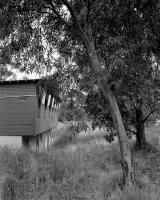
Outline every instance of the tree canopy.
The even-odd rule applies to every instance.
[[[90,23],[92,26],[92,32],[97,52],[98,57],[102,63],[101,65],[108,69],[109,65],[119,65],[124,64],[124,56],[128,56],[132,58],[133,55],[140,53],[150,55],[151,52],[158,56],[159,52],[159,8],[158,1],[107,1],[69,1],[63,0],[59,1],[45,0],[44,1],[32,0],[16,1],[8,0],[2,2],[0,6],[0,16],[1,20],[0,37],[3,41],[3,44],[1,48],[1,63],[14,63],[16,67],[21,65],[26,71],[29,65],[31,70],[37,66],[38,71],[39,64],[48,65],[47,61],[50,60],[49,65],[53,64],[52,57],[56,47],[64,55],[69,57],[78,62],[78,60],[82,62],[86,65],[88,58],[85,56],[86,48],[83,43],[88,41],[87,36],[86,28]],[[84,36],[85,41],[81,40],[81,36]],[[19,62],[23,60],[23,64]]]
[[[0,69],[0,80],[5,80],[9,77],[13,75],[13,72],[10,70],[5,66],[1,66]]]

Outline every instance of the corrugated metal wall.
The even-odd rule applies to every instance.
[[[35,84],[11,84],[7,85],[0,85],[0,135],[30,135],[34,135],[34,126],[35,126],[34,122],[34,118],[36,106],[36,96]]]
[[[58,111],[55,106],[55,104],[53,108],[52,107],[47,105],[47,107],[43,104],[42,103],[40,107],[38,107],[38,98],[36,95],[36,83],[25,83],[21,84],[18,83],[14,84],[8,84],[0,85],[0,136],[6,135],[11,136],[28,136],[37,135],[52,129],[56,127],[58,123]]]
[[[31,83],[27,84],[29,83],[23,84],[17,84],[19,83],[15,84],[1,85],[0,86],[0,97],[11,96],[16,96],[31,95],[36,95],[36,90],[35,86],[37,85]]]

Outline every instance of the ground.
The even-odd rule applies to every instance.
[[[142,151],[134,152],[135,164],[135,169],[136,183],[131,187],[126,187],[126,189],[121,192],[121,161],[117,139],[111,144],[106,142],[103,137],[106,132],[97,130],[92,133],[81,133],[78,138],[71,139],[63,127],[56,130],[56,138],[52,147],[46,153],[39,153],[27,152],[23,150],[11,150],[7,148],[2,148],[0,152],[0,169],[1,191],[3,199],[10,200],[9,196],[15,196],[16,200],[20,199],[35,200],[37,199],[42,200],[50,199],[51,200],[126,200],[160,200],[160,192],[159,188],[160,184],[160,147],[159,143],[160,131],[158,127],[154,127],[146,128],[147,141],[151,144],[146,151]]]

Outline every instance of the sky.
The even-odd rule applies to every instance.
[[[40,76],[34,73],[30,74],[24,73],[26,72],[21,73],[23,72],[19,72],[19,70],[15,69],[13,71],[16,76],[15,77],[11,77],[13,78],[11,79],[16,78],[16,80],[20,80],[24,78],[25,77],[27,77],[29,79],[35,79],[40,78]]]
[[[30,74],[23,72],[21,72],[17,69],[10,67],[12,66],[7,66],[9,70],[13,71],[14,74],[10,77],[6,79],[9,80],[20,80],[25,78],[23,77],[30,79],[37,79],[43,76],[49,75],[49,73],[44,71],[41,75],[34,73],[30,73]],[[58,59],[59,55],[57,51],[55,49],[55,51],[52,57],[54,59]],[[53,73],[55,71],[54,67],[50,72],[51,73]]]

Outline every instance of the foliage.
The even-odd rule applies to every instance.
[[[9,63],[11,59],[14,64],[20,67],[19,60],[22,59],[23,63],[21,67],[25,70],[41,70],[39,66],[52,68],[54,62],[53,55],[55,51],[55,47],[68,60],[76,61],[82,72],[88,64],[89,60],[84,46],[84,42],[80,37],[82,33],[80,31],[74,16],[76,16],[77,16],[78,23],[81,27],[82,31],[86,32],[86,24],[84,23],[92,24],[94,41],[97,51],[98,57],[104,67],[102,70],[105,74],[111,66],[111,71],[117,70],[119,72],[119,76],[126,69],[122,66],[126,66],[126,57],[131,58],[140,51],[142,52],[142,56],[146,54],[150,56],[149,52],[152,52],[158,56],[159,40],[159,26],[158,3],[153,1],[150,3],[143,1],[141,2],[135,1],[131,3],[118,1],[114,2],[110,1],[107,2],[103,1],[84,1],[84,3],[75,1],[69,2],[70,7],[66,8],[68,5],[67,1],[46,1],[40,2],[36,0],[32,1],[17,1],[15,2],[8,0],[8,4],[2,3],[1,6],[1,18],[6,18],[6,21],[2,23],[1,30],[1,39],[5,41],[10,36],[10,40],[4,43],[1,51],[3,63]],[[75,14],[75,15],[71,12],[68,12],[72,10]],[[11,55],[16,56],[12,59]],[[45,40],[45,46],[43,43]]]
[[[85,111],[83,107],[84,102],[85,100],[85,96],[78,88],[74,89],[75,88],[69,88],[68,91],[63,94],[63,102],[61,106],[61,108],[59,114],[59,120],[63,122],[68,121],[83,121],[85,118]]]
[[[126,129],[132,132],[130,133],[136,133],[137,132],[129,129],[131,125],[136,129],[137,122],[136,117],[136,112],[141,108],[143,116],[142,115],[141,123],[145,123],[152,118],[153,119],[153,113],[155,120],[160,111],[159,106],[160,93],[159,92],[159,70],[155,69],[152,65],[153,60],[149,60],[149,61],[144,58],[141,60],[141,56],[137,56],[137,60],[133,60],[127,67],[126,65],[125,74],[123,74],[123,78],[121,78],[120,83],[118,88],[114,88],[114,90],[122,116]],[[90,114],[97,125],[107,127],[113,127],[113,124],[108,103],[105,99],[103,93],[97,90],[90,90],[87,96],[85,108],[86,112]],[[114,74],[113,78],[118,75]]]
[[[98,127],[102,128],[103,127],[107,129],[110,129],[112,133],[112,135],[114,135],[114,131],[111,129],[114,129],[113,122],[110,111],[109,105],[107,101],[106,101],[102,92],[94,91],[90,91],[88,95],[87,96],[84,108],[85,108],[85,110],[88,114],[93,120],[93,129],[98,126]],[[119,107],[121,112],[124,123],[126,128],[128,128],[128,126],[134,123],[132,113],[134,112],[130,109],[128,109],[127,105],[126,98],[119,97],[118,100]]]
[[[44,93],[44,91],[46,96],[45,101],[45,105],[46,107],[48,103],[48,99],[49,95],[51,95],[51,101],[54,97],[54,100],[55,98],[54,104],[61,103],[62,101],[60,97],[62,89],[61,91],[61,89],[57,74],[53,74],[55,75],[45,76],[47,77],[42,77],[39,81],[37,85],[36,91],[39,99],[39,107],[41,104]],[[51,103],[52,101],[50,103],[50,107],[51,105]]]
[[[63,122],[68,121],[74,121],[72,120],[76,121],[83,120],[84,118],[84,112],[81,108],[79,104],[76,108],[76,104],[73,103],[75,103],[74,100],[72,104],[72,101],[68,101],[68,103],[66,99],[64,100],[66,101],[62,103],[61,108],[59,114],[59,121]]]
[[[109,128],[113,127],[113,124],[110,112],[108,103],[105,99],[102,93],[103,92],[94,91],[90,91],[87,96],[84,108],[85,108],[85,110],[88,114],[93,120],[93,122],[95,125],[96,126]]]
[[[0,66],[0,80],[5,80],[9,77],[13,75],[13,72],[5,67],[4,66]]]
[[[160,97],[159,88],[157,81],[159,81],[159,70],[155,69],[153,66],[152,60],[148,60],[145,58],[142,59],[139,55],[136,59],[134,62],[134,59],[130,65],[130,68],[125,72],[127,72],[124,76],[123,80],[122,81],[121,87],[119,91],[121,96],[126,96],[131,105],[134,109],[138,109],[138,104],[141,99],[142,103],[142,108],[144,116],[144,121],[146,121],[150,115],[154,113],[155,112],[159,113],[158,105],[158,101]]]
[[[87,124],[83,121],[79,122],[80,121],[76,122],[71,121],[67,126],[67,131],[70,135],[71,133],[72,139],[73,139],[78,136],[79,133],[83,131],[85,131],[85,133],[88,129],[88,128]]]

